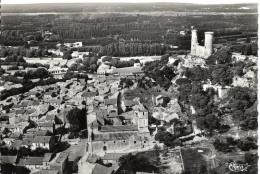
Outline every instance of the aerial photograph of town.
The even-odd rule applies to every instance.
[[[236,174],[258,174],[258,113],[257,109],[258,7],[257,1],[249,0],[243,2],[228,4],[226,0],[220,0],[216,3],[205,0],[201,4],[197,1],[153,1],[149,2],[145,0],[122,2],[115,0],[100,1],[76,0],[0,0],[0,174]]]

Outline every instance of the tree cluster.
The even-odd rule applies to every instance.
[[[36,78],[44,79],[50,77],[51,77],[51,75],[48,71],[47,69],[40,67],[40,68],[35,69],[37,70],[30,70],[26,72],[20,71],[15,72],[14,76],[17,77],[23,77],[25,79],[38,79]]]
[[[160,130],[155,136],[155,140],[161,142],[159,143],[163,143],[167,146],[169,147],[173,147],[180,146],[181,145],[181,141],[176,137],[178,136],[173,135],[170,133],[166,131]]]
[[[167,65],[168,61],[169,55],[165,55],[163,56],[162,56],[161,60],[159,60],[151,62],[147,62],[143,68],[145,75],[155,80],[156,84],[157,84],[166,89],[168,89],[169,88],[171,84],[171,80],[176,76],[174,67],[169,66]]]
[[[141,62],[137,59],[132,59],[128,61],[122,61],[118,58],[113,58],[109,56],[105,56],[107,57],[103,58],[103,62],[109,62],[111,66],[118,68],[121,68],[134,66],[134,63],[139,63]]]
[[[67,115],[66,116],[67,119],[70,124],[70,131],[73,132],[80,132],[78,131],[82,130],[86,128],[86,113],[85,109],[80,109],[76,107],[69,111]]]
[[[123,42],[115,42],[117,43],[112,43],[107,45],[102,48],[101,53],[102,55],[119,56],[140,56],[147,55],[145,56],[152,55],[161,55],[165,54],[166,48],[165,46],[159,43],[150,43],[130,42],[129,43]]]
[[[96,72],[98,67],[97,63],[98,59],[97,57],[85,57],[85,59],[84,57],[82,61],[82,59],[79,59],[75,62],[77,63],[72,64],[69,68],[70,71],[78,71],[80,72],[85,71],[91,73],[92,73]]]
[[[258,116],[256,101],[257,103],[257,95],[255,91],[246,87],[234,87],[229,90],[228,95],[225,100],[227,100],[228,105],[227,106],[230,110],[230,112],[234,120],[235,121],[243,128],[241,129],[248,130],[253,129],[253,130],[257,129],[258,125],[257,124],[257,114]]]
[[[158,172],[159,170],[157,166],[158,162],[159,164],[158,154],[155,153],[157,152],[149,152],[145,153],[137,153],[136,155],[130,154],[132,153],[122,156],[119,160],[119,164],[120,168],[119,173],[122,174],[126,171],[129,173],[134,174],[134,173],[142,171],[143,172],[150,172],[148,173],[154,172]],[[151,154],[152,153],[154,154]]]
[[[217,139],[215,140],[213,144],[215,148],[219,151],[226,152],[231,152],[235,150],[235,148],[238,148],[243,151],[250,151],[252,149],[256,149],[258,148],[256,140],[254,138],[248,137],[244,139],[239,139],[235,140],[235,139],[231,137],[227,137],[227,138],[223,140]]]

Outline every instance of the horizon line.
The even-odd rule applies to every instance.
[[[165,1],[151,2],[127,2],[123,1],[119,2],[113,2],[109,1],[107,2],[49,2],[31,3],[1,3],[1,5],[30,5],[53,4],[150,4],[163,3],[168,4],[166,3],[172,4],[170,3],[177,4],[185,4],[202,5],[228,5],[245,4],[258,4],[258,2],[245,2],[229,3],[230,2],[224,3],[209,3],[191,2],[169,2]]]

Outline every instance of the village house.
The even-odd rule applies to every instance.
[[[102,158],[101,156],[102,161],[106,164],[110,163],[113,164],[117,164],[119,161],[120,157],[124,156],[125,155],[127,154],[125,153],[106,153]]]
[[[89,56],[89,52],[85,52],[73,51],[71,55],[73,59],[74,58],[78,58],[83,59],[84,56]]]
[[[21,158],[19,161],[18,166],[23,166],[27,168],[32,171],[38,169],[42,169],[44,168],[43,161],[43,157],[24,157],[26,158]]]
[[[123,95],[121,102],[121,107],[123,110],[125,112],[130,109],[134,106],[139,104],[139,98],[135,98],[131,100],[130,99],[126,99],[125,95],[124,97]]]
[[[14,140],[14,141],[10,147],[11,149],[18,150],[22,147],[22,140],[18,139]]]
[[[46,169],[48,170],[44,169],[43,170],[37,171],[32,174],[59,174],[59,172],[60,171],[56,170]]]
[[[37,148],[41,148],[49,150],[51,150],[55,144],[55,137],[51,136],[37,136],[33,138],[31,145],[31,150],[35,150]]]
[[[43,161],[44,170],[45,169],[50,169],[50,162],[52,157],[52,153],[45,153],[42,161]]]
[[[83,43],[81,42],[76,42],[72,43],[64,43],[65,46],[71,48],[79,48],[83,46]]]
[[[148,111],[144,109],[145,108],[141,105],[134,106],[130,117],[129,112],[124,115],[123,114],[119,116],[113,117],[109,117],[108,111],[100,113],[100,109],[96,114],[96,120],[93,121],[93,118],[87,117],[89,137],[92,139],[89,139],[90,147],[89,151],[95,152],[111,152],[116,151],[122,149],[133,147],[134,148],[144,148],[149,146],[148,140],[150,136],[148,129]],[[107,120],[108,119],[112,121],[109,126],[106,124]],[[120,117],[124,119],[128,119],[128,122],[122,122]],[[128,118],[124,118],[125,115]],[[121,124],[124,123],[124,125]]]
[[[2,164],[6,164],[15,166],[17,161],[17,156],[11,156],[1,155],[1,152],[0,154],[0,165],[1,163],[0,168],[0,173],[2,171],[3,173],[2,168]]]
[[[65,77],[63,76],[67,73],[68,69],[69,68],[62,68],[59,66],[54,66],[48,69],[48,71],[52,74],[54,78],[59,79],[61,79]]]
[[[13,143],[15,140],[14,138],[4,138],[3,141],[6,145],[10,147]]]
[[[252,55],[242,55],[241,53],[233,52],[232,51],[232,56],[231,57],[234,62],[236,62],[243,61],[241,62],[245,61],[249,61],[248,60],[253,62],[256,63],[257,61],[257,57]]]
[[[208,84],[203,84],[202,86],[204,91],[205,91],[210,88],[213,88],[217,94],[218,97],[221,98],[225,97],[226,96],[228,91],[231,87],[228,86],[214,85],[210,83],[206,83]]]
[[[113,174],[115,170],[114,167],[108,167],[98,164],[96,164],[91,174]]]
[[[34,113],[30,115],[29,118],[31,121],[37,122],[39,119],[39,114],[35,113]]]
[[[68,153],[66,152],[62,152],[58,154],[57,155],[50,163],[50,169],[53,170],[58,170],[59,172],[59,174],[63,174],[66,173],[66,168],[68,165]]]
[[[244,70],[247,71],[246,74],[245,73],[242,77],[238,76],[234,76],[233,78],[233,82],[232,85],[235,86],[245,87],[252,88],[257,86],[256,82],[257,78],[257,73],[256,73],[252,70]]]
[[[49,131],[47,132],[54,133],[55,128],[55,124],[51,121],[47,122],[37,122],[37,128],[40,130]]]
[[[61,57],[65,54],[61,51],[59,50],[61,49],[48,49],[48,53],[49,52],[57,56],[61,56]]]
[[[112,74],[120,76],[142,76],[143,74],[142,68],[139,66],[134,66],[136,67],[132,66],[134,67],[117,68],[113,69]]]
[[[118,115],[118,111],[117,104],[118,100],[117,102],[117,98],[114,98],[110,99],[106,99],[105,98],[104,103],[107,108],[108,113],[110,117],[113,117]]]

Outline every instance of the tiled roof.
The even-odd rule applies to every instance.
[[[138,127],[135,125],[127,125],[117,126],[113,126],[107,125],[109,126],[102,126],[100,131],[103,132],[114,132],[129,131],[138,131]]]
[[[31,137],[27,137],[29,138],[23,138],[22,143],[22,145],[27,145],[27,146],[32,144],[33,140],[33,138]]]
[[[53,170],[49,169],[51,170],[47,169],[49,170],[43,170],[32,173],[35,174],[57,174],[60,172],[57,170]]]
[[[28,100],[23,100],[20,105],[22,106],[20,107],[27,107],[30,101]]]
[[[143,72],[141,68],[142,67],[126,67],[124,68],[117,68],[113,70],[113,73],[121,75],[124,74],[129,74],[142,73]]]
[[[139,104],[138,101],[130,100],[126,100],[126,99],[123,101],[125,106],[130,106],[128,107],[134,106]]]
[[[52,137],[50,136],[36,136],[33,140],[34,143],[49,143]]]
[[[49,121],[50,122],[39,122],[37,123],[38,127],[51,127],[52,128],[53,127],[53,123]]]
[[[20,159],[19,163],[18,164],[19,166],[32,165],[42,165],[43,163],[43,157],[26,157],[28,158],[24,158]]]
[[[57,158],[55,162],[57,163],[61,163],[62,162],[68,158],[68,152],[61,152]]]
[[[37,111],[36,110],[36,109],[33,108],[31,109],[26,110],[26,114],[30,115],[31,114]]]
[[[104,103],[105,101],[105,105],[117,105],[117,99],[105,99]]]
[[[97,95],[97,93],[95,92],[91,92],[87,91],[83,93],[82,96],[83,97],[92,97]]]
[[[11,148],[15,149],[19,149],[23,143],[22,140],[14,140],[13,145],[12,143]]]
[[[125,119],[130,120],[128,119],[133,119],[135,115],[133,110],[131,111],[125,112],[120,115],[121,116]]]
[[[47,121],[54,121],[55,117],[55,115],[51,114],[52,115],[47,115],[46,118]]]
[[[0,156],[0,161],[1,165],[3,163],[11,164],[15,164],[17,159],[17,156]]]
[[[113,167],[108,167],[98,164],[97,163],[92,172],[92,174],[112,174],[112,173],[114,169]]]
[[[94,134],[94,141],[106,141],[121,140],[127,140],[134,135],[138,134],[136,133],[138,132],[115,132],[117,133],[101,134]]]
[[[96,117],[98,123],[102,125],[104,125],[105,124],[104,117],[101,116],[103,115],[97,114]]]
[[[8,137],[10,138],[19,139],[21,135],[22,134],[17,133],[13,133]]]
[[[101,157],[102,160],[117,160],[124,155],[126,155],[126,153],[107,153],[103,156],[105,157]]]
[[[105,118],[108,116],[108,111],[104,109],[98,109],[100,110],[96,110],[96,114],[98,117]]]
[[[53,153],[45,153],[44,155],[43,162],[49,162],[51,160],[52,154]]]
[[[23,114],[27,111],[23,109],[19,109],[21,110],[16,110],[16,114],[18,115],[19,114]]]
[[[38,130],[35,135],[38,136],[46,136],[48,132],[47,130]]]

